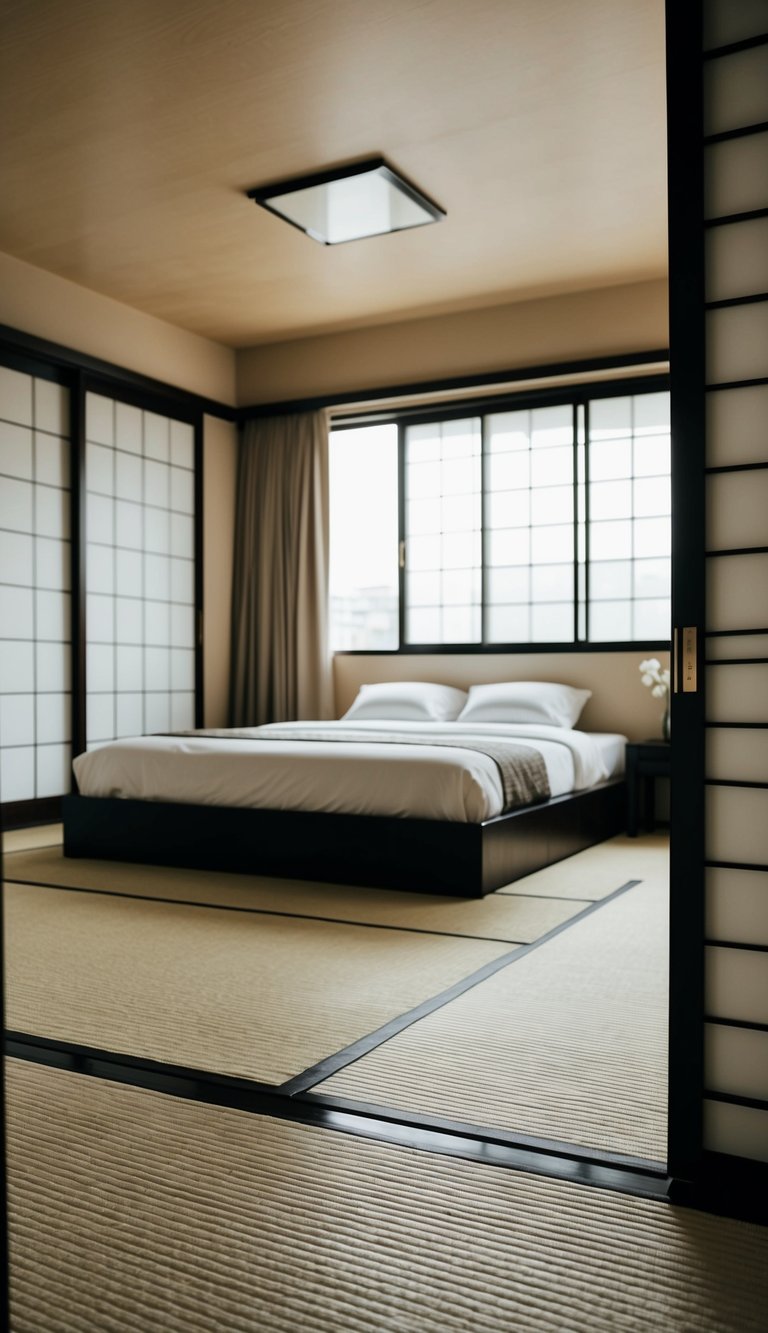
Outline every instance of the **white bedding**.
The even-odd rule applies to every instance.
[[[269,726],[270,739],[249,741],[202,737],[152,736],[119,740],[77,757],[73,766],[81,795],[201,804],[397,816],[478,823],[503,812],[503,789],[496,762],[479,752],[452,746],[376,743],[377,733],[392,731],[464,735],[515,741],[537,748],[544,760],[553,797],[591,786],[622,770],[625,738],[531,724],[394,723],[357,721],[329,723],[338,733],[339,741],[289,741],[290,731],[305,729],[312,723],[300,722]],[[344,742],[344,729],[371,731],[371,744]]]

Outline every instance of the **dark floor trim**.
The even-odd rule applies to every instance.
[[[563,932],[637,885],[642,880],[630,880],[603,899],[591,904],[530,943],[522,945],[483,966],[438,994],[328,1057],[281,1085],[281,1090],[289,1097],[307,1091],[374,1050],[415,1023],[454,1000],[491,976],[542,946]]]
[[[670,1181],[665,1173],[627,1167],[620,1162],[586,1160],[579,1148],[573,1157],[565,1144],[562,1155],[550,1149],[541,1150],[496,1139],[442,1130],[343,1108],[341,1102],[330,1109],[315,1099],[289,1098],[273,1089],[195,1071],[160,1067],[107,1052],[76,1050],[68,1054],[59,1043],[46,1046],[44,1040],[10,1032],[6,1039],[6,1056],[152,1091],[178,1098],[228,1108],[432,1153],[464,1159],[474,1163],[497,1166],[658,1201],[668,1202]]]
[[[177,1083],[182,1090],[178,1095],[192,1098],[191,1084],[199,1090],[194,1099],[224,1105],[235,1105],[241,1096],[246,1102],[251,1098],[278,1097],[278,1086],[236,1076],[158,1061],[153,1059],[8,1029],[5,1033],[5,1056],[66,1069],[78,1073],[171,1093]]]
[[[737,1219],[767,1224],[766,1191],[758,1186],[766,1172],[764,1164],[707,1152],[715,1178],[703,1186],[672,1179],[640,1164],[625,1165],[626,1160],[592,1153],[589,1161],[582,1146],[563,1144],[559,1154],[555,1140],[509,1142],[493,1130],[482,1135],[430,1128],[416,1121],[365,1113],[337,1099],[330,1109],[319,1095],[288,1098],[277,1089],[241,1080],[84,1048],[65,1049],[66,1043],[54,1043],[22,1033],[9,1032],[6,1037],[7,1056],[176,1097],[260,1115],[411,1149],[460,1158],[479,1165],[491,1165]]]
[[[495,1143],[556,1156],[565,1156],[591,1164],[615,1166],[656,1177],[665,1176],[666,1170],[664,1162],[620,1154],[549,1138],[524,1134],[443,1117],[392,1108],[385,1105],[368,1103],[354,1099],[309,1092],[301,1098],[306,1104],[322,1106],[328,1109],[367,1115],[379,1119],[471,1138],[490,1143]]]

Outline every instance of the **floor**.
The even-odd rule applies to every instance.
[[[664,1144],[665,849],[663,839],[614,840],[477,904],[436,904],[385,891],[335,890],[321,899],[311,886],[92,864],[90,878],[60,860],[54,829],[6,837],[10,965],[12,1229],[15,1329],[530,1329],[645,1328],[757,1329],[766,1253],[762,1229],[676,1209],[655,1199]],[[545,1177],[563,1143],[575,1144],[575,1183]],[[631,1169],[638,1198],[615,1193],[609,1163],[618,1159]],[[527,1160],[539,1175],[509,1169],[512,1142],[528,1148]],[[216,1022],[226,1010],[228,1041],[222,1044]]]

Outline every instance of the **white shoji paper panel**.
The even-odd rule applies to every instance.
[[[704,1106],[704,1147],[709,1150],[768,1162],[768,1111],[705,1099]]]
[[[706,872],[706,936],[711,939],[737,941],[743,943],[768,945],[768,871],[753,871],[729,868],[711,867]]]
[[[69,395],[65,386],[10,369],[0,368],[0,640],[0,800],[8,802],[60,795],[70,789],[71,679],[71,624],[69,514]]]
[[[173,717],[183,717],[188,726],[190,684],[187,671],[178,680],[171,670],[171,644],[194,655],[194,431],[190,425],[93,395],[87,396],[87,444],[86,477],[89,510],[88,611],[88,699],[87,728],[89,745],[122,736],[169,729]]]
[[[768,864],[768,790],[709,785],[706,790],[706,858],[710,860],[763,866]],[[768,972],[766,972],[766,1004],[768,1007]]]
[[[768,782],[768,728],[732,728],[711,727],[707,729],[705,773],[708,778],[726,781]]]
[[[768,25],[768,6],[765,0],[704,0],[703,11],[703,22],[704,50],[711,50],[738,42],[765,32]]]
[[[755,304],[725,308],[709,311],[706,316],[707,360],[706,376],[708,384],[725,383],[768,377],[768,301]]]
[[[705,1011],[712,1017],[763,1024],[768,1023],[768,953],[711,945],[705,949]]]
[[[744,1097],[768,1099],[768,1033],[755,1030],[728,1027],[718,1024],[706,1024],[705,1029],[705,1084],[709,1090],[727,1093]]]
[[[707,642],[706,649],[706,654],[709,659],[720,661],[736,660],[746,658],[768,658],[768,634],[742,635],[737,634],[724,637],[710,637]]]
[[[716,301],[752,295],[768,291],[768,217],[741,221],[712,228],[706,233],[706,300]]]
[[[760,46],[706,62],[704,66],[704,133],[709,135],[747,127],[768,121],[768,46]]]
[[[705,150],[705,217],[710,218],[723,217],[768,207],[768,131],[709,145]]]
[[[706,487],[707,491],[707,545],[710,550],[719,550],[768,546],[768,469],[743,472],[714,474],[707,477]]]
[[[711,631],[749,630],[768,626],[768,555],[764,554],[712,557],[707,563],[707,629]]]
[[[765,423],[768,418],[768,384],[708,392],[706,401],[707,417],[707,466],[724,466],[768,462],[768,443]]]

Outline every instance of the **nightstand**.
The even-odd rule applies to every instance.
[[[641,787],[645,785],[645,825],[648,832],[653,832],[655,825],[655,778],[660,777],[669,777],[671,764],[671,743],[660,739],[628,743],[626,747],[626,772],[628,807],[627,820],[627,834],[634,838],[638,833],[638,808]]]

